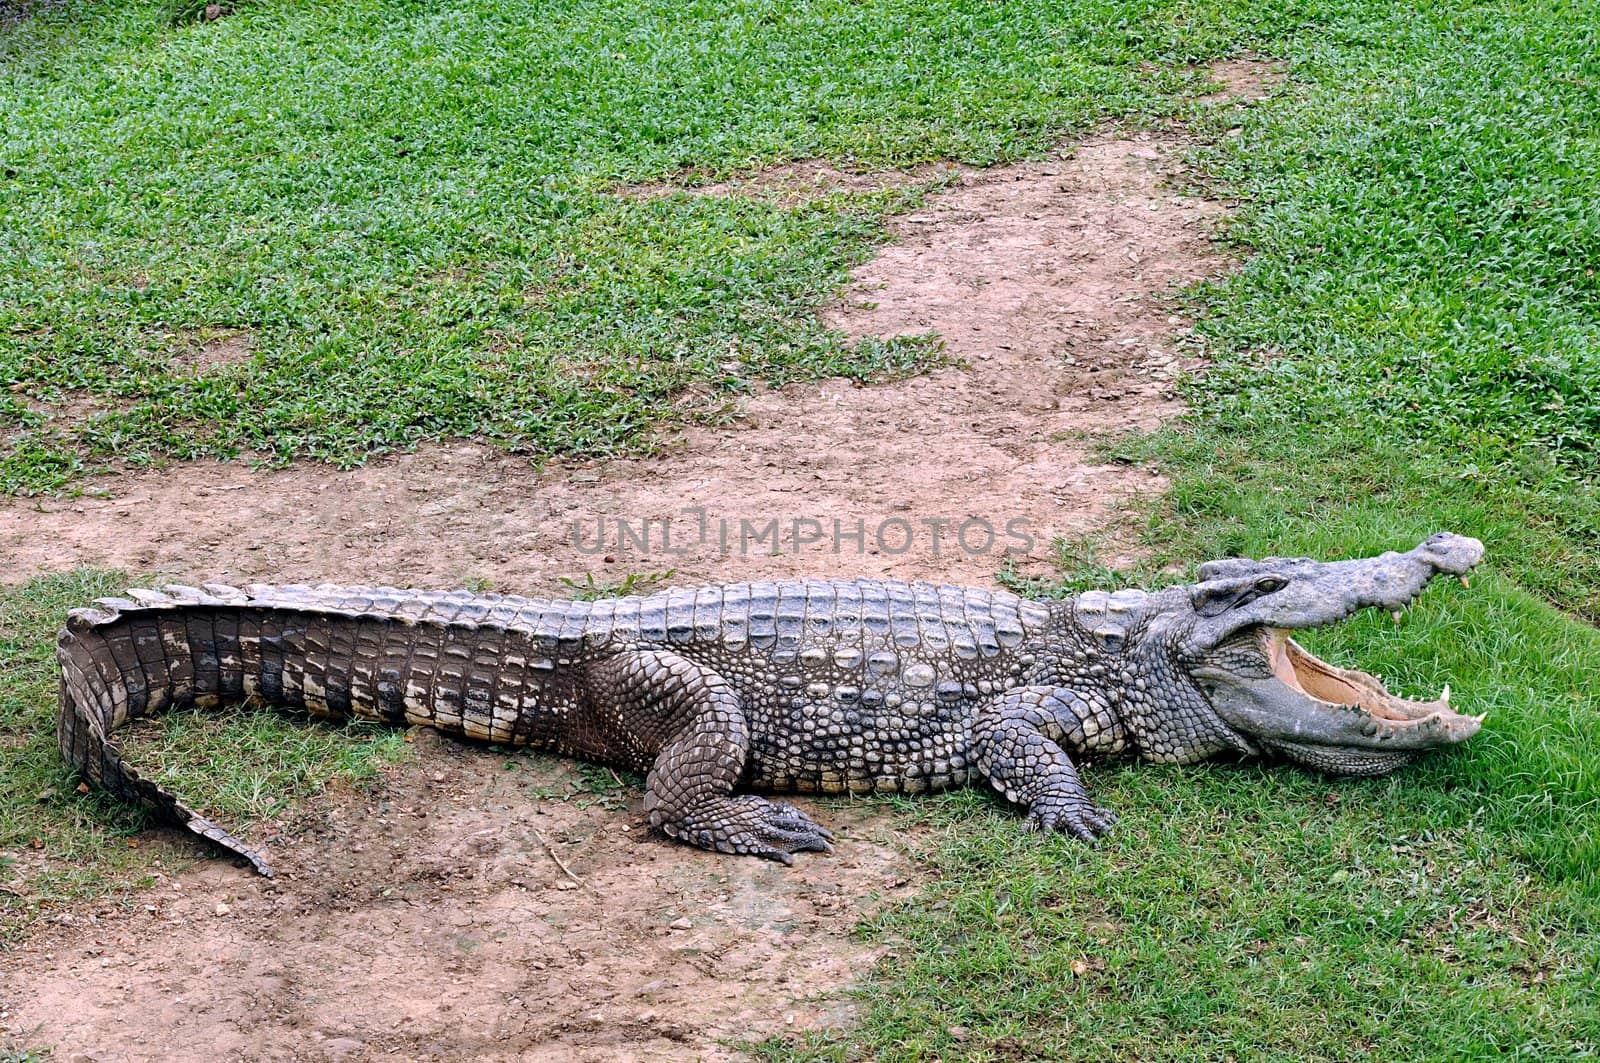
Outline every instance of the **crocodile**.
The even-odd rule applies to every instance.
[[[832,835],[799,808],[752,793],[925,792],[982,780],[1024,811],[1026,826],[1092,840],[1108,832],[1115,818],[1091,801],[1075,766],[1083,758],[1128,754],[1179,765],[1222,754],[1275,757],[1335,776],[1373,776],[1391,772],[1424,751],[1461,742],[1477,732],[1483,719],[1453,711],[1447,686],[1436,700],[1393,696],[1375,676],[1322,661],[1298,645],[1288,632],[1333,624],[1369,607],[1402,611],[1438,573],[1466,576],[1484,555],[1479,540],[1440,532],[1410,551],[1327,563],[1304,558],[1224,559],[1200,565],[1197,582],[1155,590],[1090,591],[1064,600],[1035,600],[1000,591],[874,579],[753,582],[590,601],[339,586],[182,586],[134,591],[70,612],[59,638],[59,748],[88,783],[152,809],[271,875],[266,857],[124,762],[112,732],[129,721],[165,710],[256,700],[331,718],[367,718],[576,757],[646,774],[644,805],[651,825],[672,838],[705,849],[792,862],[795,852],[831,850]]]

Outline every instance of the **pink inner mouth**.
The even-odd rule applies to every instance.
[[[1265,648],[1276,678],[1291,689],[1331,706],[1354,706],[1376,718],[1398,722],[1419,720],[1438,715],[1446,718],[1460,716],[1450,708],[1448,686],[1436,700],[1414,701],[1391,695],[1378,678],[1358,670],[1342,669],[1324,662],[1302,648],[1283,629],[1267,628],[1265,632]]]

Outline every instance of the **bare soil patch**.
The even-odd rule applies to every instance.
[[[614,809],[578,789],[572,766],[548,758],[500,758],[422,732],[419,757],[368,793],[339,794],[275,828],[279,877],[268,884],[218,860],[159,877],[132,910],[109,906],[75,914],[36,935],[2,980],[13,1044],[54,1044],[66,1059],[82,1052],[97,1061],[415,1059],[574,1060],[735,1058],[738,1041],[850,1021],[851,1003],[839,992],[877,956],[849,937],[852,925],[877,902],[906,893],[912,867],[901,838],[865,804],[817,809],[842,841],[836,855],[793,867],[692,853],[651,834],[637,799]]]
[[[67,0],[0,0],[0,33],[12,29],[28,18],[54,8],[66,6]]]
[[[203,373],[218,368],[247,363],[255,352],[254,339],[248,331],[240,330],[185,330],[181,347],[171,356],[176,368],[196,373]]]
[[[1206,68],[1217,85],[1217,91],[1205,99],[1249,103],[1265,99],[1284,83],[1287,77],[1287,64],[1248,56],[1212,62]]]
[[[158,572],[188,581],[377,581],[561,593],[558,576],[677,570],[676,583],[812,572],[991,583],[999,557],[938,542],[919,521],[1023,521],[1035,543],[1019,564],[1044,567],[1049,535],[1116,537],[1126,499],[1163,485],[1151,472],[1090,461],[1090,436],[1152,427],[1179,408],[1169,388],[1181,326],[1164,294],[1226,265],[1207,235],[1222,207],[1169,189],[1183,147],[1170,133],[1093,137],[1053,160],[952,176],[952,187],[894,224],[892,238],[827,319],[856,336],[937,331],[967,366],[877,388],[833,381],[754,396],[731,427],[689,429],[652,457],[544,467],[473,444],[432,447],[345,472],[305,466],[263,473],[211,462],[105,479],[89,487],[108,496],[0,503],[0,582],[89,563]],[[702,1059],[736,1055],[729,1041],[850,1020],[840,990],[876,956],[849,933],[866,910],[905,889],[911,844],[867,804],[808,804],[840,837],[835,855],[802,857],[794,868],[698,853],[649,836],[634,799],[625,812],[540,796],[566,791],[573,769],[546,764],[512,773],[495,754],[422,738],[420,754],[368,793],[329,793],[295,822],[256,826],[283,875],[270,885],[217,860],[163,876],[130,910],[73,913],[6,957],[0,981],[0,1028],[17,1046],[46,1044],[99,1059]],[[740,544],[740,519],[863,525],[859,540]],[[672,518],[673,543],[594,542],[601,521]],[[904,550],[874,534],[893,519],[922,529]],[[151,841],[170,866],[191,849],[164,833]],[[696,540],[686,507],[702,507],[710,531]],[[732,544],[717,534],[722,519],[735,520]]]

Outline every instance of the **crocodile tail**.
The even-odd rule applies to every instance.
[[[113,734],[128,721],[172,708],[210,707],[251,698],[333,719],[360,717],[400,724],[419,724],[481,740],[553,749],[563,732],[565,713],[542,710],[547,698],[571,701],[571,683],[556,659],[576,655],[592,625],[592,604],[455,592],[410,591],[388,587],[226,586],[209,583],[200,588],[172,584],[158,591],[137,589],[71,612],[57,642],[61,674],[58,739],[63,755],[92,784],[119,798],[134,801],[249,861],[260,874],[271,875],[263,856],[124,763]]]
[[[187,806],[171,791],[144,777],[124,760],[111,732],[131,719],[174,707],[218,702],[218,689],[197,689],[193,654],[150,653],[150,644],[165,651],[183,625],[176,611],[180,605],[200,603],[222,605],[239,592],[217,586],[214,592],[232,592],[225,597],[175,586],[168,595],[136,590],[137,599],[101,599],[94,608],[72,610],[57,640],[57,655],[61,668],[57,737],[62,754],[88,782],[119,798],[143,804],[164,820],[182,826],[222,848],[245,858],[258,873],[271,878],[273,872],[262,854]],[[157,612],[173,612],[164,625],[153,616]],[[153,675],[157,664],[165,674]]]

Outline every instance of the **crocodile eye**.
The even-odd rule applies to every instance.
[[[1280,590],[1289,584],[1289,579],[1283,575],[1269,574],[1259,576],[1222,579],[1203,582],[1189,588],[1192,603],[1196,612],[1203,617],[1216,617],[1230,610],[1240,608],[1263,596]]]

